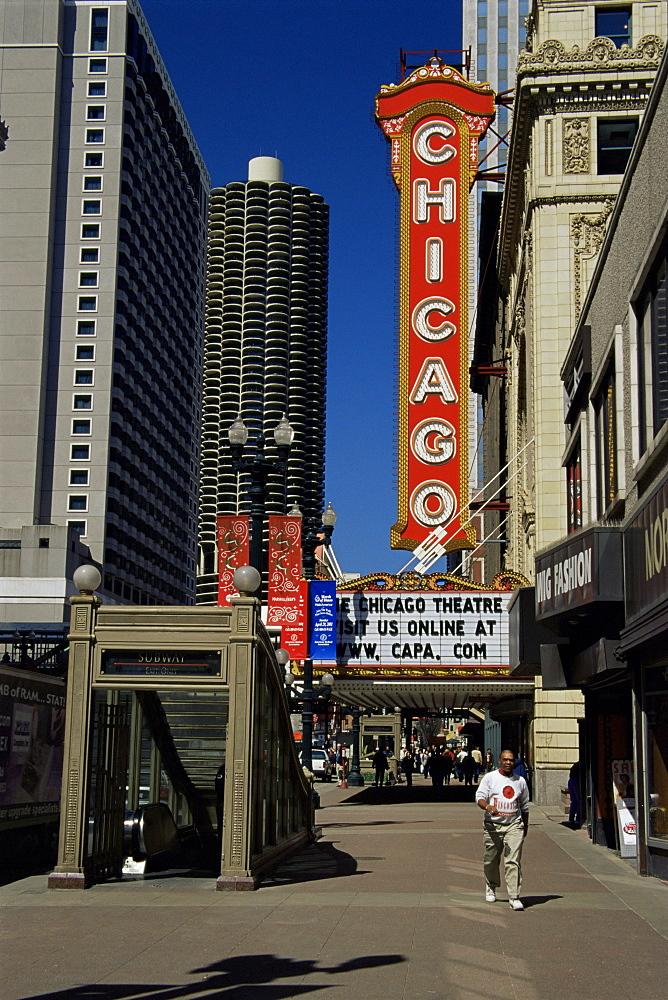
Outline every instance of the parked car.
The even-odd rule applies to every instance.
[[[323,749],[314,748],[312,751],[312,773],[323,781],[331,781],[334,771],[334,765],[330,762],[329,757]],[[302,755],[300,752],[300,761],[302,761]]]

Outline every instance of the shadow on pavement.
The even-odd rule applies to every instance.
[[[266,876],[261,883],[261,887],[293,884],[356,875],[368,874],[368,872],[358,869],[356,859],[350,855],[337,849],[331,842],[318,842],[298,852]]]
[[[558,899],[562,899],[564,897],[555,893],[550,895],[522,896],[522,901],[526,909]]]
[[[419,778],[418,782],[409,787],[404,784],[398,784],[377,788],[371,785],[366,787],[349,797],[339,804],[343,806],[358,805],[390,804],[394,805],[412,803],[465,803],[474,802],[477,786],[465,786],[457,781],[445,786],[441,789],[435,789],[429,781]]]
[[[189,975],[201,974],[206,977],[188,985],[140,984],[82,984],[75,987],[34,996],[31,1000],[81,1000],[91,998],[95,1000],[127,1000],[138,997],[148,1000],[174,1000],[196,996],[200,998],[223,996],[227,1000],[282,1000],[344,983],[324,983],[325,976],[335,976],[361,969],[377,968],[406,961],[406,957],[396,954],[363,956],[332,966],[319,966],[315,960],[295,960],[267,954],[230,957],[201,968],[190,970]],[[310,975],[318,975],[324,981],[310,985],[293,983],[271,985],[278,980],[301,979]]]

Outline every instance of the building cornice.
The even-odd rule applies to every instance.
[[[595,38],[583,51],[576,45],[568,52],[560,41],[551,39],[543,43],[536,52],[522,51],[518,58],[518,72],[513,131],[509,154],[500,231],[499,256],[499,278],[503,287],[507,287],[510,274],[514,268],[521,224],[527,212],[522,204],[529,150],[535,122],[539,116],[563,111],[574,112],[612,111],[624,108],[642,110],[648,98],[640,92],[640,84],[646,82],[649,88],[658,68],[665,45],[664,41],[656,35],[648,35],[640,39],[636,48],[624,47],[618,50],[608,38]]]

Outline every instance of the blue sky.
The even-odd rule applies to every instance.
[[[461,0],[142,0],[143,9],[215,185],[246,179],[248,159],[258,155],[277,155],[285,164],[285,181],[305,186],[323,196],[331,208],[327,452],[327,496],[339,515],[332,543],[343,568],[352,572],[397,571],[410,555],[389,549],[389,531],[396,518],[394,431],[394,389],[397,289],[396,285],[398,196],[389,175],[388,147],[373,119],[374,98],[381,85],[399,81],[399,51],[461,48]]]

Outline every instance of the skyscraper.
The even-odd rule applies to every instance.
[[[231,183],[210,193],[201,485],[200,489],[198,602],[216,603],[216,516],[249,512],[246,479],[234,471],[227,433],[239,414],[250,431],[246,454],[256,453],[260,434],[264,435],[266,456],[276,455],[272,432],[285,412],[295,432],[285,483],[279,471],[271,472],[267,485],[266,514],[281,514],[297,503],[305,519],[319,519],[322,512],[324,485],[328,247],[329,210],[321,196],[283,181],[283,164],[277,158],[257,157],[249,162],[248,182]]]
[[[47,576],[68,574],[52,553],[65,536],[46,530],[49,525],[68,526],[86,546],[103,571],[102,592],[117,601],[139,603],[194,603],[197,484],[208,174],[137,0],[100,5],[88,0],[15,0],[4,6],[1,33],[3,67],[2,106],[10,135],[0,161],[2,236],[0,407],[0,539],[18,549],[28,526],[43,526],[38,545],[52,548]],[[0,575],[16,575],[16,568],[0,565]]]

